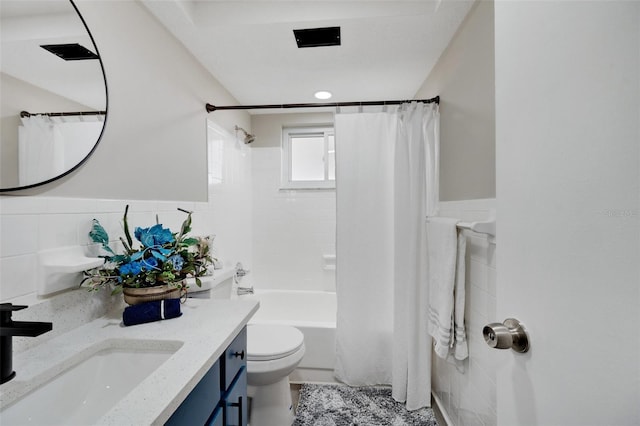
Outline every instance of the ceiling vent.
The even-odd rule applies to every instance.
[[[81,45],[76,43],[71,44],[63,44],[41,45],[41,47],[59,57],[67,61],[82,60],[99,59],[98,55]]]
[[[317,28],[293,30],[296,41],[299,48],[329,46],[338,46],[341,44],[340,31],[340,27],[326,27],[322,28]]]

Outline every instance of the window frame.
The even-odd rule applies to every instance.
[[[320,124],[311,126],[291,126],[283,127],[282,131],[281,158],[281,178],[280,189],[336,189],[336,179],[329,179],[329,163],[326,159],[330,153],[329,150],[329,137],[333,136],[335,150],[335,132],[333,124]],[[324,165],[324,180],[298,180],[294,181],[291,179],[292,171],[292,146],[291,141],[292,137],[305,137],[303,136],[314,137],[322,136],[324,139],[324,154],[325,158]]]

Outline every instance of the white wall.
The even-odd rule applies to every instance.
[[[495,131],[494,44],[493,1],[479,0],[474,5],[414,98],[426,98],[438,95],[441,97],[440,108],[441,115],[440,120],[441,147],[440,158],[440,198],[444,201],[495,198]]]
[[[207,201],[207,190],[205,103],[213,101],[223,104],[238,104],[225,88],[206,71],[186,49],[137,1],[80,0],[76,3],[93,35],[104,64],[108,90],[108,117],[102,140],[88,162],[66,179],[23,193],[73,197],[123,199]],[[249,129],[249,115],[245,112],[215,112],[215,119],[230,131],[235,124]]]

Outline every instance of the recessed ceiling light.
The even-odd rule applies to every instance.
[[[324,100],[329,99],[332,97],[332,93],[328,91],[317,91],[314,95],[317,99],[321,99]]]

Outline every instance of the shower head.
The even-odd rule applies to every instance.
[[[238,131],[242,131],[244,134],[245,135],[243,141],[245,144],[249,144],[253,142],[255,139],[255,135],[251,134],[250,135],[247,131],[240,127],[236,125],[235,127],[236,133],[236,137]]]

